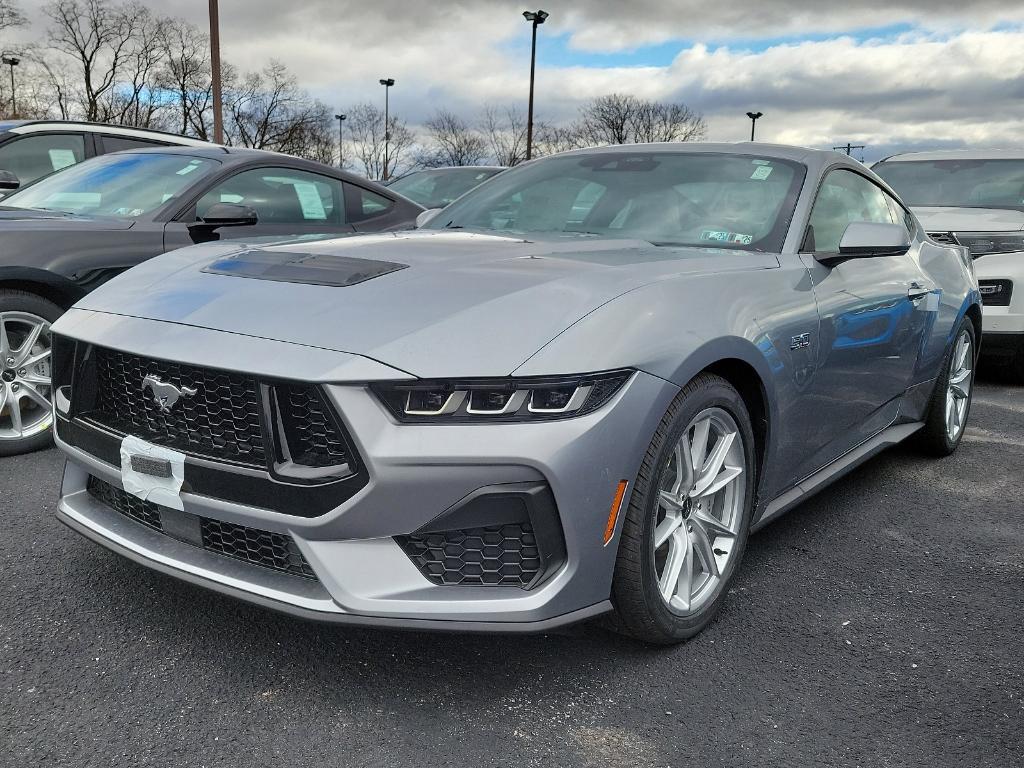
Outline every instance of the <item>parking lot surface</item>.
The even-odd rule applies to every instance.
[[[909,446],[890,450],[752,538],[735,588],[721,616],[698,638],[677,648],[651,649],[587,625],[556,636],[514,637],[367,631],[303,623],[177,582],[102,550],[58,524],[53,515],[63,460],[57,451],[0,460],[0,764],[15,766],[475,766],[1018,766],[1024,762],[1024,390],[991,379],[977,388],[970,429],[957,456],[942,460],[921,459]]]

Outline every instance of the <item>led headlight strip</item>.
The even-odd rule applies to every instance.
[[[454,379],[407,382],[379,382],[370,384],[370,389],[399,421],[409,423],[478,423],[537,421],[574,417],[594,411],[609,401],[634,373],[630,368],[597,373],[549,377]]]

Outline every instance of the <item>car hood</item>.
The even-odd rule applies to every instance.
[[[611,240],[575,236],[531,239],[464,232],[419,231],[388,234],[358,235],[323,241],[292,241],[275,245],[227,243],[187,248],[155,258],[118,277],[81,301],[77,307],[290,342],[365,356],[420,377],[506,376],[553,338],[599,306],[643,285],[688,274],[777,267],[778,258],[770,254],[693,248],[657,248],[644,241]]]
[[[0,206],[0,232],[15,230],[42,230],[46,231],[61,230],[92,230],[113,231],[131,229],[135,220],[112,217],[94,217],[55,211]]]
[[[926,230],[930,232],[1000,232],[1024,230],[1024,212],[1002,209],[954,207],[912,207],[913,211]]]

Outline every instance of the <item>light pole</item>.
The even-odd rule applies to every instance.
[[[390,127],[389,118],[389,88],[395,85],[395,81],[392,77],[385,79],[380,79],[379,83],[385,87],[385,113],[384,136],[385,141],[384,148],[384,161],[382,177],[382,181],[387,181],[389,174],[388,168],[389,160]]]
[[[538,26],[544,23],[550,14],[545,11],[539,10],[537,11],[523,11],[523,17],[532,24],[532,36],[528,112],[527,135],[526,160],[532,159],[534,95],[537,30]]]
[[[759,112],[747,112],[746,114],[748,118],[750,118],[752,123],[751,128],[751,142],[755,141],[755,131],[756,121],[763,116],[763,112],[757,111]]]
[[[339,168],[343,168],[343,122],[347,119],[347,115],[343,114],[336,114],[335,117],[339,122]]]
[[[2,55],[2,63],[10,66],[11,92],[11,118],[17,118],[15,91],[15,82],[14,67],[20,64],[20,58],[10,55]]]
[[[214,118],[214,142],[219,144],[223,143],[222,83],[221,78],[221,68],[219,30],[219,15],[218,0],[209,0],[210,39],[211,53],[211,84]]]

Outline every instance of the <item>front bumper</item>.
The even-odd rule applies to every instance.
[[[978,257],[974,262],[975,272],[982,286],[999,284],[1000,288],[1012,290],[1009,301],[1006,305],[993,305],[988,297],[983,294],[984,334],[983,352],[988,350],[989,334],[1024,334],[1024,252],[1001,254],[991,254]]]
[[[679,389],[655,377],[638,372],[608,404],[592,414],[562,421],[531,424],[419,425],[397,424],[362,383],[332,383],[325,388],[366,466],[369,481],[356,493],[322,515],[306,517],[253,503],[182,492],[186,514],[289,535],[317,577],[302,579],[217,554],[143,526],[99,502],[87,489],[90,476],[120,488],[120,467],[70,443],[68,423],[58,418],[55,439],[68,456],[59,508],[60,520],[98,543],[153,568],[243,599],[308,618],[364,624],[461,630],[543,631],[607,611],[618,536],[605,546],[604,529],[618,482],[632,481],[657,422]],[[441,585],[429,581],[393,538],[418,531],[483,488],[543,486],[549,490],[564,540],[564,554],[555,570],[533,587]],[[237,335],[192,328],[179,342],[165,336],[159,356],[199,366],[222,367],[240,341]],[[109,316],[101,323],[79,322],[72,335],[85,342],[114,344],[136,354],[154,354],[150,340],[162,324],[134,318],[119,318],[116,334],[109,334]],[[341,354],[336,366],[324,365],[320,349],[317,369],[301,370],[302,356],[292,356],[295,379],[324,383],[324,370],[344,370]],[[246,360],[269,361],[280,343],[261,340]],[[200,462],[187,461],[185,479]],[[271,478],[252,476],[253,482],[266,483]]]

